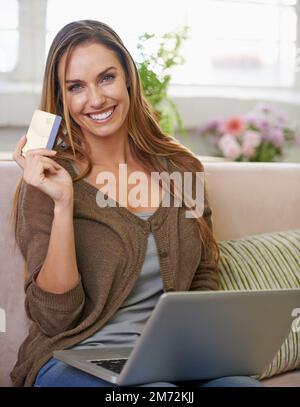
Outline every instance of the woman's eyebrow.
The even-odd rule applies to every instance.
[[[113,66],[111,66],[107,68],[103,71],[97,75],[97,79],[102,76],[109,71],[109,70],[114,69],[116,70],[117,68]],[[68,83],[81,82],[85,82],[79,79],[68,79],[64,82]]]

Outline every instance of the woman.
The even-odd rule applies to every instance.
[[[162,200],[153,206],[149,192],[147,202],[139,206],[129,200],[126,206],[117,204],[133,190],[126,191],[119,172],[120,164],[126,164],[127,176],[139,171],[148,182],[153,172],[188,171],[194,173],[203,171],[203,166],[189,150],[162,132],[149,105],[143,96],[139,77],[134,61],[118,36],[109,26],[96,21],[87,20],[69,23],[56,36],[50,49],[46,65],[40,109],[60,115],[63,119],[60,132],[53,151],[42,149],[30,150],[23,158],[22,149],[26,142],[25,136],[17,143],[14,158],[24,172],[15,197],[15,227],[16,239],[26,262],[26,310],[32,324],[29,334],[20,348],[17,362],[11,374],[15,386],[112,386],[106,382],[64,364],[53,358],[53,350],[75,347],[134,345],[159,296],[165,291],[218,290],[218,248],[212,234],[211,213],[206,196],[203,217],[186,218],[184,206],[179,207],[162,205],[166,192],[175,197],[174,185],[166,187],[159,185],[155,196]],[[106,198],[117,206],[100,207],[98,190],[104,184],[98,176],[105,171],[113,175],[119,195],[107,194]],[[228,378],[197,385],[259,385],[249,378]],[[176,386],[171,383],[152,383],[151,385]]]

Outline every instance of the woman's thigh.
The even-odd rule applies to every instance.
[[[40,370],[34,384],[35,387],[118,387],[110,383],[66,364],[52,357]],[[142,385],[140,387],[178,387],[174,384],[165,382],[156,382]]]

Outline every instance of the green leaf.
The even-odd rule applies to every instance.
[[[186,135],[182,119],[174,102],[168,96],[168,89],[171,78],[171,69],[176,66],[185,63],[184,59],[180,54],[182,44],[187,38],[187,32],[189,27],[185,26],[177,32],[166,33],[160,37],[153,34],[145,33],[139,36],[139,41],[137,45],[142,61],[137,63],[138,68],[141,79],[143,91],[145,96],[154,109],[158,114],[160,118],[159,123],[163,131],[167,134],[173,134],[176,125],[181,135]],[[149,43],[156,39],[156,49],[149,54],[147,51]]]

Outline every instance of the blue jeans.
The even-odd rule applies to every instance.
[[[66,364],[54,358],[52,358],[41,368],[36,378],[34,386],[37,387],[117,387],[117,386]],[[178,383],[158,382],[143,384],[138,387],[178,387],[179,385],[192,384],[196,387],[262,387],[263,385],[258,381],[250,377],[244,376],[233,376],[231,377],[227,377],[206,381],[182,382]]]

